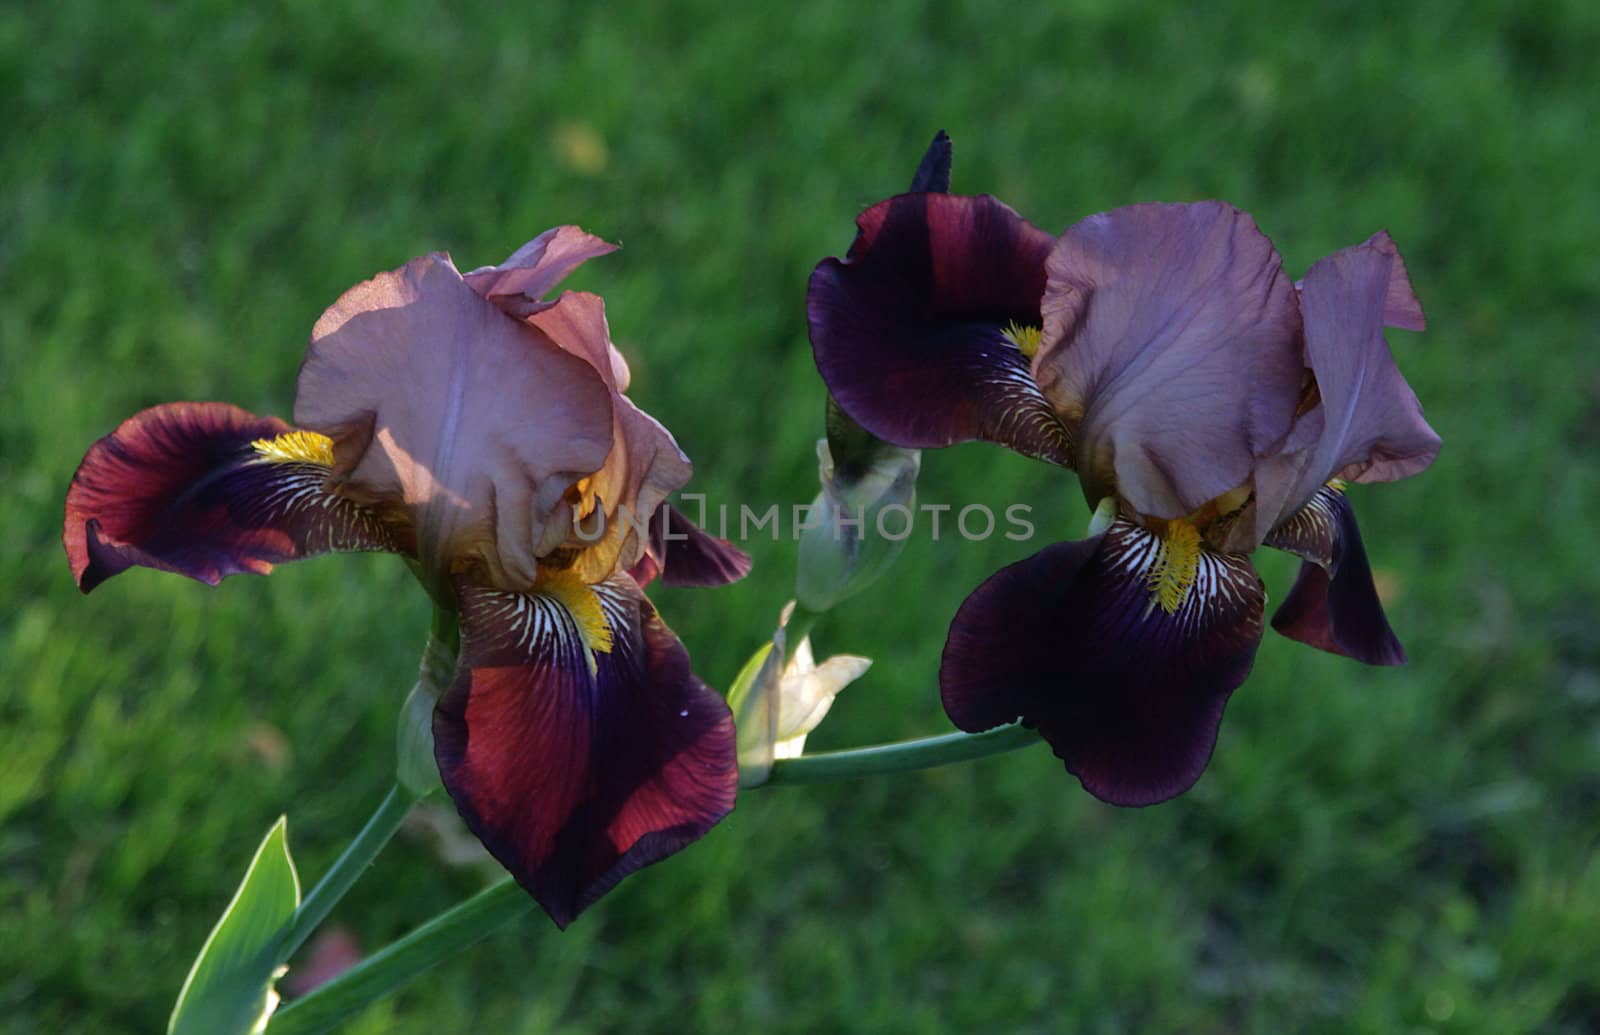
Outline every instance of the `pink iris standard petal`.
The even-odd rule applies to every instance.
[[[1219,201],[1188,204],[1140,204],[1092,216],[1070,227],[1050,253],[1044,305],[1044,331],[1033,369],[1046,396],[1077,435],[1077,466],[1091,504],[1114,492],[1144,516],[1180,518],[1246,482],[1256,461],[1279,445],[1290,430],[1302,379],[1299,318],[1292,287],[1274,247],[1247,214]]]
[[[990,441],[1063,465],[1071,463],[1067,433],[1032,379],[1027,358],[1004,332],[1008,325],[1037,328],[1050,238],[993,197],[921,193],[898,196],[868,209],[856,220],[860,232],[845,259],[824,259],[810,277],[807,300],[810,334],[817,366],[832,396],[851,417],[879,438],[906,448],[931,448],[974,439]]]
[[[1183,794],[1198,779],[1210,757],[1227,699],[1249,674],[1260,638],[1265,594],[1247,558],[1205,552],[1188,596],[1173,614],[1153,602],[1149,576],[1158,541],[1139,526],[1119,519],[1100,537],[1054,545],[993,575],[966,599],[951,625],[939,674],[946,713],[961,730],[976,732],[1018,720],[1038,731],[1092,795],[1117,805],[1149,805]]]
[[[556,597],[457,586],[463,612],[460,672],[434,713],[435,748],[444,784],[472,831],[562,928],[629,874],[696,841],[733,808],[737,782],[733,720],[725,702],[691,672],[687,652],[626,575],[594,587],[612,633],[610,652],[591,652],[571,612]]]
[[[1354,513],[1342,491],[1326,487],[1267,538],[1266,543],[1304,558],[1295,583],[1271,620],[1274,629],[1292,639],[1372,665],[1401,665],[1407,660],[1403,648],[1386,619],[1374,582]]]
[[[726,539],[712,536],[670,505],[664,504],[653,514],[649,527],[649,542],[644,555],[629,572],[640,586],[646,586],[659,574],[664,585],[706,587],[723,585],[738,581],[748,574],[752,564],[749,555]]]
[[[434,253],[349,289],[318,321],[298,379],[296,422],[334,437],[340,490],[362,499],[404,504],[413,511],[420,557],[436,584],[465,567],[481,568],[485,581],[502,588],[526,588],[537,575],[537,549],[550,516],[574,481],[597,471],[612,448],[612,402],[606,383],[585,360],[562,349],[538,329],[501,311],[468,287],[447,257]]]
[[[1426,318],[1419,300],[1413,288],[1407,268],[1397,246],[1386,231],[1380,231],[1364,241],[1362,247],[1370,248],[1390,257],[1391,261],[1383,315],[1383,325],[1419,332],[1426,331]]]
[[[212,585],[236,573],[268,574],[275,564],[332,551],[412,552],[406,529],[387,523],[373,510],[333,494],[325,487],[330,469],[304,449],[272,444],[295,429],[277,418],[263,418],[226,403],[171,403],[140,412],[91,447],[72,480],[66,499],[63,541],[75,579],[85,594],[110,577],[134,565],[179,573]]]
[[[1305,448],[1289,448],[1260,467],[1256,481],[1258,535],[1262,536],[1292,515],[1333,478],[1362,482],[1395,480],[1418,473],[1430,465],[1440,449],[1440,439],[1423,417],[1421,405],[1396,365],[1382,330],[1386,324],[1422,327],[1421,312],[1400,257],[1385,233],[1362,244],[1341,250],[1313,265],[1302,282],[1300,305],[1304,320],[1306,360],[1316,379],[1320,402],[1301,419],[1316,436]],[[1295,440],[1306,438],[1297,427]]]
[[[542,300],[555,286],[581,264],[589,259],[616,251],[618,247],[575,226],[567,225],[551,229],[525,244],[500,264],[478,268],[464,275],[464,279],[475,291],[515,316],[527,316],[553,304]]]
[[[667,429],[622,394],[608,356],[612,350],[603,300],[594,294],[565,292],[554,305],[529,317],[528,321],[569,353],[583,356],[601,375],[611,392],[613,431],[611,448],[604,462],[593,475],[588,488],[599,501],[606,521],[610,522],[621,536],[612,539],[617,555],[605,559],[604,570],[633,566],[644,551],[647,537],[638,533],[667,498],[688,482],[693,466]]]

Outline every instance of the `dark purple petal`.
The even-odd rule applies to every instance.
[[[945,709],[957,727],[974,733],[1019,719],[1038,730],[1092,795],[1117,805],[1148,805],[1174,797],[1191,787],[1208,763],[1227,698],[1249,673],[1261,634],[1264,591],[1247,558],[1202,552],[1195,582],[1173,614],[1153,601],[1149,575],[1158,550],[1158,539],[1140,527],[1119,519],[1103,536],[1052,546],[995,574],[967,598],[951,625],[939,676]]]
[[[569,597],[559,593],[507,593],[456,583],[461,604],[462,652],[457,680],[441,699],[434,718],[435,748],[444,784],[470,828],[561,928],[629,874],[699,839],[733,807],[737,781],[733,721],[724,700],[692,674],[687,652],[626,575],[593,587],[612,635],[609,652],[591,651]]]
[[[740,581],[751,569],[751,558],[728,540],[715,537],[700,529],[695,523],[671,506],[664,504],[652,516],[649,527],[650,542],[645,554],[630,573],[642,588],[659,574],[664,585],[702,587],[718,586]]]
[[[174,403],[143,410],[90,447],[67,493],[63,541],[75,579],[84,593],[132,565],[180,573],[213,586],[232,573],[268,574],[275,564],[332,551],[412,552],[408,530],[383,522],[375,511],[332,494],[325,486],[330,468],[317,458],[317,441],[276,418],[262,418],[224,403]]]
[[[1042,342],[1033,366],[1042,390],[1075,433],[1077,467],[1092,503],[1115,492],[1142,515],[1180,518],[1246,482],[1257,459],[1278,446],[1289,432],[1300,392],[1303,368],[1293,287],[1270,240],[1259,231],[1249,215],[1218,201],[1189,204],[1141,204],[1089,217],[1068,229],[1049,256]]]
[[[1397,367],[1383,333],[1384,325],[1422,326],[1421,314],[1399,256],[1385,234],[1366,243],[1341,250],[1313,265],[1302,282],[1300,305],[1304,317],[1306,362],[1315,375],[1320,402],[1301,419],[1315,435],[1307,449],[1291,449],[1263,465],[1256,478],[1258,531],[1264,534],[1298,509],[1330,479],[1365,482],[1394,480],[1419,473],[1434,461],[1441,441],[1424,419],[1420,403]],[[1295,439],[1309,438],[1297,427]]]
[[[953,146],[946,131],[941,130],[936,133],[920,162],[909,188],[910,192],[948,193],[950,189],[953,152]]]
[[[812,274],[808,291],[808,315],[815,360],[829,391],[849,415],[878,437],[906,448],[933,448],[976,439],[1000,443],[1032,456],[1067,465],[1071,456],[1065,431],[1034,383],[1027,358],[1003,331],[1010,323],[1038,328],[1046,257],[1053,241],[993,197],[920,193],[902,195],[870,208],[857,219],[859,233],[846,259],[825,259]]]
[[[1342,491],[1329,487],[1318,492],[1309,503],[1269,536],[1266,543],[1304,558],[1294,586],[1272,618],[1272,627],[1283,635],[1315,647],[1373,665],[1404,665],[1406,653],[1389,625],[1377,593],[1354,513]]]

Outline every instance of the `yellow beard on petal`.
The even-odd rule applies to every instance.
[[[1014,320],[1002,329],[1002,334],[1015,345],[1024,356],[1031,359],[1039,348],[1042,331],[1039,327],[1024,326]]]
[[[560,603],[574,619],[587,650],[591,652],[609,653],[613,646],[613,636],[603,608],[594,590],[570,569],[541,568],[533,588],[534,592]],[[595,666],[592,653],[589,657],[592,672]]]
[[[249,444],[264,459],[272,462],[289,463],[308,463],[331,468],[334,462],[332,440],[326,436],[310,431],[296,430],[275,437],[254,440]]]
[[[1201,538],[1198,529],[1189,521],[1178,519],[1164,522],[1165,527],[1156,531],[1160,539],[1157,556],[1146,576],[1146,580],[1152,591],[1152,606],[1159,604],[1167,614],[1175,614],[1182,605],[1198,574],[1202,549]]]

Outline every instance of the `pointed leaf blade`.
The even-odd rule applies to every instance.
[[[261,842],[234,896],[206,940],[189,973],[169,1020],[168,1035],[260,1035],[279,1000],[273,985],[283,962],[280,958],[283,933],[302,899],[299,879],[288,849],[285,817],[280,817]]]

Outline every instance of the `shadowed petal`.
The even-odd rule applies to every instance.
[[[441,700],[434,719],[435,746],[444,784],[470,828],[561,928],[633,871],[661,859],[699,838],[732,809],[737,782],[733,721],[724,701],[692,674],[687,652],[626,575],[592,589],[609,627],[610,650],[593,650],[592,618],[570,588],[558,593],[512,594],[456,584],[462,607],[462,655],[457,679]]]
[[[327,440],[297,432],[278,418],[263,418],[224,403],[173,403],[141,411],[91,447],[74,476],[66,499],[63,541],[75,579],[85,594],[113,575],[136,565],[183,574],[212,586],[231,573],[268,574],[275,564],[331,551],[411,552],[406,530],[385,523],[373,510],[332,494],[328,489]]]
[[[1219,201],[1190,204],[1140,204],[1089,217],[1068,229],[1049,256],[1043,335],[1033,367],[1043,391],[1076,434],[1077,466],[1091,504],[1115,492],[1141,514],[1169,519],[1185,515],[1246,482],[1256,459],[1280,444],[1289,431],[1300,392],[1302,364],[1295,296],[1276,249],[1248,215]]]
[[[1386,231],[1379,231],[1361,245],[1391,258],[1383,315],[1383,325],[1419,332],[1426,331],[1426,320],[1424,312],[1412,286],[1408,271],[1396,245]]]
[[[608,357],[612,347],[602,298],[594,294],[565,292],[555,305],[531,316],[528,321],[569,353],[583,355],[604,378],[611,393],[613,428],[611,448],[602,465],[584,482],[583,495],[597,501],[603,517],[582,522],[586,528],[595,528],[603,520],[610,534],[596,541],[580,539],[569,544],[591,549],[583,567],[597,579],[620,567],[633,567],[646,547],[645,537],[637,533],[669,496],[688,482],[693,466],[666,428],[622,395]]]
[[[650,542],[645,554],[630,573],[642,588],[660,574],[664,585],[706,587],[723,585],[738,581],[748,574],[752,564],[749,555],[726,539],[717,538],[700,529],[694,522],[669,505],[662,505],[653,515],[649,526]]]
[[[812,273],[806,302],[815,360],[829,391],[848,414],[876,436],[905,448],[930,448],[976,439],[1003,444],[1026,454],[1066,465],[1071,458],[1066,433],[1034,383],[1027,358],[1003,331],[1010,324],[1038,328],[1045,262],[1052,240],[993,197],[908,193],[878,204],[857,218],[859,233],[846,259],[825,259]]]
[[[1314,436],[1308,448],[1290,449],[1262,465],[1256,479],[1258,532],[1261,536],[1299,509],[1330,479],[1363,482],[1395,480],[1421,472],[1434,461],[1441,441],[1424,419],[1420,403],[1398,369],[1382,331],[1386,324],[1422,327],[1422,315],[1397,252],[1387,235],[1379,234],[1367,243],[1338,251],[1313,265],[1302,283],[1300,303],[1305,325],[1306,361],[1314,373],[1320,402],[1301,419]],[[1295,440],[1311,437],[1298,427]]]
[[[588,259],[616,251],[618,247],[575,226],[567,225],[551,229],[525,244],[500,264],[478,268],[464,275],[464,279],[478,294],[500,306],[512,315],[523,317],[553,305],[542,300],[558,283]]]
[[[1173,614],[1153,602],[1149,575],[1159,553],[1158,539],[1137,526],[1120,519],[1101,537],[1054,545],[997,573],[971,593],[952,622],[940,670],[943,704],[954,724],[975,733],[1019,719],[1038,730],[1091,794],[1117,805],[1148,805],[1182,794],[1197,780],[1209,760],[1227,698],[1249,673],[1261,634],[1264,591],[1247,558],[1203,552],[1188,594]]]
[[[953,154],[953,145],[946,131],[941,129],[935,135],[919,164],[909,187],[909,192],[948,193],[950,189]]]
[[[585,360],[562,349],[540,330],[502,312],[467,286],[446,256],[428,255],[349,289],[317,322],[298,380],[296,422],[332,437],[340,490],[360,499],[403,504],[414,511],[420,560],[441,591],[450,573],[468,565],[482,570],[482,579],[507,589],[530,586],[537,574],[537,549],[552,514],[573,482],[599,469],[612,447],[612,397],[604,379]]]
[[[1342,492],[1329,486],[1318,492],[1306,506],[1271,534],[1266,543],[1304,558],[1293,588],[1273,616],[1272,625],[1280,634],[1318,648],[1374,665],[1405,664],[1406,654],[1386,619],[1372,576],[1353,510]]]

